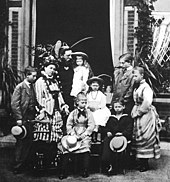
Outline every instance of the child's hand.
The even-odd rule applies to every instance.
[[[112,133],[111,132],[107,132],[107,136],[110,137],[112,137]]]
[[[81,133],[80,139],[82,139],[83,140],[86,136],[87,135],[83,133],[82,135]]]

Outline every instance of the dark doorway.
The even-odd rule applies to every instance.
[[[37,0],[37,29],[36,44],[54,44],[58,40],[65,42],[70,46],[77,41],[83,38],[88,37],[95,37],[85,41],[77,45],[73,49],[73,51],[83,51],[87,53],[89,57],[89,62],[96,76],[97,75],[103,73],[112,74],[113,68],[111,52],[110,43],[109,13],[109,0]]]

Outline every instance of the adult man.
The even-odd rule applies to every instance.
[[[23,138],[16,138],[17,140],[16,144],[15,161],[16,163],[14,167],[14,174],[19,173],[23,171],[26,166],[27,168],[30,161],[29,160],[29,154],[31,149],[32,143],[32,125],[29,121],[29,120],[33,120],[35,117],[36,111],[35,107],[36,103],[35,91],[34,90],[33,84],[35,81],[37,76],[37,72],[35,68],[30,67],[26,67],[28,68],[25,68],[25,75],[26,77],[23,82],[19,83],[16,87],[12,96],[11,105],[14,116],[16,120],[16,124],[19,126],[24,126],[26,129],[27,135]]]
[[[72,111],[74,108],[74,97],[73,97],[70,95],[72,87],[73,78],[74,70],[73,72],[72,62],[72,58],[71,53],[72,55],[72,50],[67,46],[62,46],[59,51],[59,57],[60,55],[59,62],[59,67],[58,71],[60,83],[61,85],[61,89],[64,101],[69,106],[69,110]]]
[[[130,114],[133,106],[134,105],[133,96],[132,97],[133,91],[134,82],[133,77],[133,68],[132,64],[133,62],[133,58],[131,54],[129,53],[125,53],[119,57],[119,61],[120,69],[116,71],[115,72],[115,81],[113,89],[113,95],[112,102],[116,101],[114,100],[119,100],[119,99],[124,101],[125,105],[125,113]]]

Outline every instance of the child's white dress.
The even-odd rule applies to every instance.
[[[74,73],[73,80],[72,89],[70,95],[76,97],[79,92],[84,91],[86,92],[88,88],[88,85],[86,83],[88,79],[89,73],[89,69],[87,67],[83,66],[78,66],[74,69]]]
[[[110,110],[106,107],[106,96],[100,91],[92,91],[87,94],[87,107],[92,111],[95,122],[96,125],[105,126],[111,114]]]

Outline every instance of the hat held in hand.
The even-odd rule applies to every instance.
[[[21,125],[23,126],[13,126],[11,130],[12,135],[16,137],[16,138],[23,139],[25,138],[27,134],[27,130],[26,130],[25,126]]]
[[[63,148],[69,151],[70,152],[72,152],[80,148],[81,144],[78,140],[77,142],[77,138],[74,136],[67,135],[63,137],[61,141]]]
[[[115,136],[115,138],[114,136],[110,142],[110,149],[114,152],[121,152],[125,150],[127,146],[127,141],[126,137],[122,136]]]

